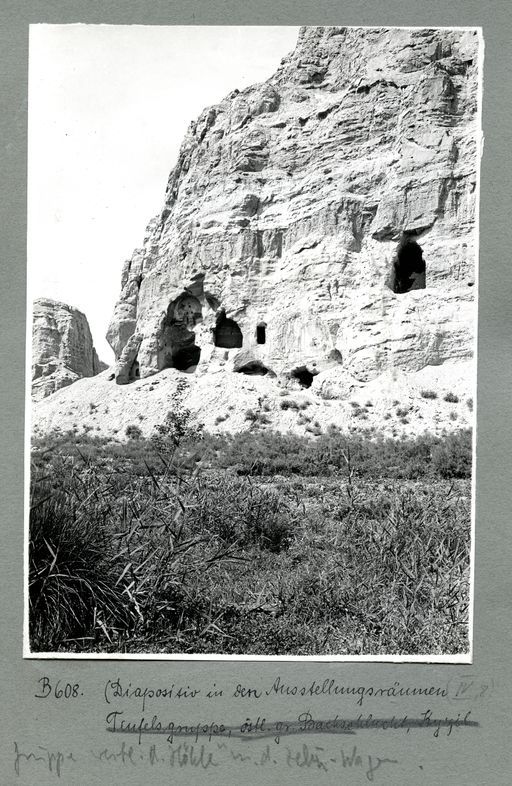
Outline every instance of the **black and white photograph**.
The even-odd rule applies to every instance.
[[[28,116],[28,291],[25,516],[25,657],[226,659],[395,660],[468,663],[472,646],[477,377],[478,230],[483,44],[480,28],[36,25],[30,27]]]

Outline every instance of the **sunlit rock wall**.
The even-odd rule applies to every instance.
[[[302,28],[296,48],[267,82],[228,95],[219,105],[208,108],[190,126],[169,179],[161,213],[149,223],[144,244],[124,266],[119,299],[107,335],[117,357],[116,380],[122,384],[169,366],[201,375],[221,364],[235,372],[286,375],[306,373],[316,377],[339,374],[366,382],[391,369],[410,371],[471,357],[474,339],[475,291],[479,37],[475,30],[319,28]]]

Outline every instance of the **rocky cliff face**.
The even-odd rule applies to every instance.
[[[97,357],[87,319],[83,313],[65,304],[49,299],[41,298],[34,301],[33,312],[32,358],[32,395],[35,400],[39,400],[84,377],[92,377],[107,367]]]
[[[202,375],[217,370],[291,378],[326,395],[341,395],[354,384],[471,358],[474,339],[475,219],[477,188],[477,135],[478,33],[472,30],[327,28],[302,28],[296,48],[270,80],[240,92],[236,90],[218,105],[209,108],[191,125],[169,179],[162,212],[149,225],[145,241],[123,268],[121,293],[107,336],[117,358],[116,381],[126,383],[170,367]]]
[[[230,95],[191,124],[168,182],[163,210],[148,226],[144,244],[123,267],[121,295],[107,333],[117,358],[114,372],[82,380],[33,407],[34,432],[84,429],[121,439],[134,423],[148,436],[171,408],[178,383],[187,380],[187,405],[208,430],[233,432],[256,426],[315,435],[330,426],[394,437],[457,429],[473,423],[476,231],[478,144],[478,34],[471,30],[330,28],[303,28],[296,48],[269,81]]]

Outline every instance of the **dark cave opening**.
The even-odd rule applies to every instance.
[[[216,347],[231,349],[232,348],[241,348],[243,344],[243,335],[237,323],[233,320],[227,318],[223,310],[218,316],[216,326],[214,330],[214,342]]]
[[[266,344],[266,323],[262,322],[257,325],[256,332],[256,340],[257,344]]]
[[[195,368],[199,363],[201,352],[200,348],[196,344],[192,344],[189,346],[183,347],[175,351],[172,355],[173,367],[183,372],[195,370]]]
[[[393,291],[398,294],[402,294],[417,289],[424,289],[426,286],[426,267],[421,246],[413,239],[406,237],[401,241],[394,262],[394,271]]]
[[[140,377],[140,367],[139,363],[136,358],[133,362],[129,372],[129,377],[128,375],[129,382],[137,381]]]
[[[201,350],[195,343],[195,326],[202,321],[202,311],[200,301],[188,292],[184,292],[180,297],[170,303],[161,327],[158,365],[160,369],[171,368],[186,372],[194,372],[199,361]]]
[[[299,383],[302,387],[307,388],[311,387],[314,376],[305,366],[296,368],[292,371],[290,376],[294,379],[298,380]]]

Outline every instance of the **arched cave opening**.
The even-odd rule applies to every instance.
[[[308,370],[306,366],[302,366],[293,370],[290,375],[292,379],[296,379],[302,387],[307,388],[311,387],[312,382],[315,375]]]
[[[266,323],[262,322],[257,325],[256,330],[256,340],[257,344],[261,344],[262,345],[266,343]]]
[[[216,326],[214,330],[214,343],[216,347],[231,349],[232,348],[241,348],[243,344],[243,335],[236,321],[227,318],[224,311],[221,311],[217,319]]]
[[[402,294],[417,289],[424,289],[426,286],[426,267],[421,246],[413,239],[409,237],[405,237],[400,244],[395,257],[393,271],[393,291],[398,294]]]
[[[129,377],[128,375],[129,382],[137,381],[140,377],[140,367],[139,363],[136,358],[133,362],[129,372]]]
[[[201,350],[195,343],[195,334],[194,329],[197,324],[202,321],[202,309],[199,300],[188,293],[185,293],[170,303],[161,328],[159,344],[159,353],[158,364],[160,369],[173,368],[186,372],[194,372],[199,361]]]

